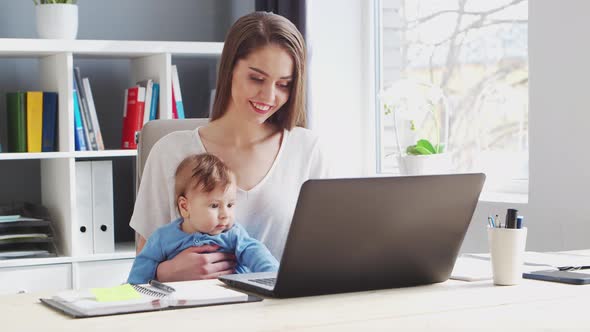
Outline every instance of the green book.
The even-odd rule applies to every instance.
[[[25,92],[12,92],[6,94],[7,106],[7,114],[8,152],[27,152],[26,127],[26,98]]]

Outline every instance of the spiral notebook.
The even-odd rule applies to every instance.
[[[216,305],[262,301],[261,298],[226,288],[220,284],[204,281],[167,282],[166,284],[174,288],[174,292],[170,293],[157,289],[149,285],[123,285],[130,288],[132,293],[127,290],[127,298],[109,300],[99,299],[93,290],[89,289],[64,291],[57,294],[51,298],[44,298],[40,299],[42,303],[54,309],[76,318],[102,316],[140,312]]]

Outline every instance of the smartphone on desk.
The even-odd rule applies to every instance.
[[[523,278],[540,280],[556,282],[579,285],[590,284],[590,274],[586,273],[582,273],[575,271],[544,270],[542,271],[538,271],[523,273]]]

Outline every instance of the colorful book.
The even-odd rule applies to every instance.
[[[172,65],[172,75],[173,97],[173,103],[176,107],[176,113],[178,119],[184,119],[185,115],[183,105],[181,90],[179,80],[178,71],[176,65]]]
[[[26,96],[24,92],[12,92],[6,94],[7,106],[7,132],[8,136],[7,147],[8,152],[27,152],[26,120]]]
[[[42,152],[42,135],[43,113],[43,92],[39,91],[30,91],[26,93],[26,102],[27,142],[27,152]]]
[[[96,138],[96,134],[94,128],[91,118],[90,112],[87,99],[82,82],[80,71],[79,67],[74,67],[74,80],[78,94],[80,110],[82,118],[84,128],[87,138],[87,142],[88,150],[94,151],[98,151],[98,146]]]
[[[137,139],[143,125],[145,101],[145,88],[139,86],[135,86],[126,90],[125,96],[126,96],[125,100],[123,120],[122,141],[122,149],[137,149]]]
[[[172,119],[178,119],[177,106],[175,100],[174,88],[172,88]]]
[[[88,78],[83,78],[82,82],[84,93],[86,97],[87,103],[89,110],[90,120],[91,120],[95,135],[98,150],[105,150],[104,142],[103,140],[97,113],[94,102],[90,83]]]
[[[43,92],[43,112],[42,135],[42,152],[51,152],[56,151],[57,119],[57,113],[58,97],[57,93],[53,92]]]
[[[80,108],[78,95],[74,84],[73,96],[74,118],[74,127],[75,149],[77,151],[87,151],[88,149],[86,142],[86,136],[84,130]]]
[[[151,111],[151,107],[152,107],[151,103],[153,91],[153,82],[152,78],[147,80],[141,81],[137,83],[140,86],[145,88],[145,102],[144,113],[143,124],[144,124],[150,121]]]
[[[160,88],[159,83],[154,82],[153,85],[152,97],[151,101],[150,116],[150,120],[154,120],[158,118],[159,118],[159,98]]]

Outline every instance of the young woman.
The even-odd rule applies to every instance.
[[[221,55],[216,94],[210,124],[191,131],[179,131],[166,136],[153,147],[145,166],[130,225],[139,235],[137,250],[141,250],[146,240],[156,228],[178,217],[174,197],[174,172],[179,163],[188,155],[208,152],[222,159],[236,175],[238,188],[236,210],[236,221],[242,224],[250,235],[264,243],[275,257],[280,260],[300,187],[307,179],[326,177],[327,168],[319,147],[317,137],[305,128],[305,71],[306,53],[303,37],[292,23],[283,17],[271,13],[255,12],[238,19],[228,32]],[[232,273],[235,265],[232,255],[218,252],[214,245],[187,248],[172,259],[159,264],[156,277],[162,281],[204,279]]]

